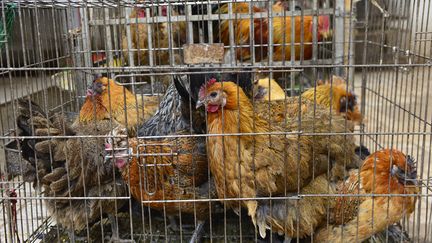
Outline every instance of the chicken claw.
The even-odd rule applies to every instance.
[[[204,228],[205,221],[198,221],[198,223],[189,242],[190,243],[200,242],[202,237],[202,233]]]

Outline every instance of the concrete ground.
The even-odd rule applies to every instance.
[[[417,68],[409,70],[388,70],[367,72],[365,91],[365,96],[360,98],[364,101],[365,114],[367,121],[364,132],[369,134],[364,136],[365,143],[372,152],[382,148],[396,148],[416,158],[419,181],[422,185],[421,196],[418,201],[417,208],[405,225],[411,237],[419,242],[432,242],[432,225],[431,221],[432,213],[432,187],[431,157],[432,105],[432,73],[431,68]],[[355,91],[361,95],[362,73],[355,73]],[[386,133],[379,136],[373,133]]]

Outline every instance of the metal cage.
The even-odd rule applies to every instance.
[[[48,197],[35,162],[24,160],[23,141],[31,140],[77,139],[82,144],[93,139],[113,139],[113,134],[74,134],[40,135],[33,129],[31,135],[23,136],[17,122],[21,112],[17,99],[30,99],[41,107],[47,118],[61,113],[71,125],[87,99],[86,88],[93,85],[94,76],[107,76],[144,102],[138,116],[163,108],[166,103],[181,98],[167,94],[177,78],[192,75],[248,74],[253,82],[263,77],[274,78],[288,99],[316,86],[319,80],[328,80],[336,86],[334,74],[345,79],[345,88],[356,93],[363,121],[346,134],[355,138],[356,143],[363,145],[373,152],[387,148],[395,148],[416,158],[418,195],[414,211],[399,221],[399,226],[405,237],[399,238],[400,242],[432,242],[432,212],[430,204],[432,119],[429,103],[431,99],[432,32],[431,3],[426,0],[295,0],[278,1],[238,0],[233,1],[217,0],[200,1],[94,0],[82,1],[70,0],[16,1],[2,0],[0,16],[0,195],[0,242],[107,241],[114,235],[109,225],[115,222],[121,238],[136,242],[189,241],[196,226],[203,227],[201,240],[208,242],[276,242],[282,238],[274,236],[262,240],[247,213],[237,209],[233,211],[228,205],[234,201],[239,205],[250,198],[221,198],[217,196],[184,200],[178,199],[153,198],[161,180],[168,180],[156,170],[172,170],[175,175],[168,183],[182,186],[182,174],[194,173],[198,165],[193,158],[189,169],[177,167],[181,154],[187,152],[177,138],[209,138],[216,135],[194,132],[138,136],[142,144],[131,146],[123,156],[128,159],[137,158],[140,172],[146,179],[139,182],[147,189],[141,192],[152,199],[137,204],[129,189],[123,195],[105,196],[84,191],[81,196]],[[53,216],[57,211],[47,210],[48,202],[57,205],[57,201],[71,205],[78,201],[84,202],[83,211],[91,200],[101,203],[114,200],[125,207],[112,215],[99,206],[94,217],[89,215],[83,229],[66,227],[63,222],[76,220],[66,213],[60,221]],[[193,215],[182,213],[180,203],[207,204],[209,216],[206,225],[200,225],[202,212],[195,208]],[[303,194],[300,190],[277,197],[277,201],[296,202],[308,197],[318,197],[323,195]],[[322,39],[321,16],[328,16],[331,35]],[[323,136],[312,132],[293,131],[282,133],[288,136]],[[115,159],[116,155],[94,149],[94,154],[100,153],[103,161]],[[391,241],[388,233],[382,238],[371,236],[370,242]],[[242,13],[237,13],[236,4],[247,4]],[[53,156],[50,146],[50,169],[55,169]],[[191,102],[188,106],[191,118],[195,108]],[[97,177],[97,172],[83,172],[84,175]],[[158,124],[168,121],[171,110]],[[249,31],[243,37],[239,34],[243,27]],[[304,237],[295,239],[301,242],[315,239]],[[153,99],[156,104],[151,108],[147,99]],[[168,213],[173,204],[177,205],[174,213]],[[209,168],[205,171],[211,179],[212,172]],[[242,20],[247,23],[242,27],[238,25]],[[322,223],[330,226],[329,218]],[[340,135],[330,131],[328,136]],[[169,227],[175,220],[177,227]],[[221,12],[222,5],[226,7],[226,12]],[[117,98],[109,97],[111,103]],[[123,95],[118,100],[127,100]],[[166,143],[164,138],[173,139]],[[278,134],[270,132],[269,137]],[[327,195],[336,198],[341,195]]]

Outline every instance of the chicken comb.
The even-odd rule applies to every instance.
[[[206,90],[215,83],[217,82],[216,78],[211,78],[211,79],[206,82],[206,83],[202,85],[199,91],[199,97],[204,97],[205,93]]]

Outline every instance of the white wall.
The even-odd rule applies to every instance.
[[[412,13],[414,14],[412,17],[414,21],[413,28],[414,26],[413,35],[413,42],[415,36],[414,36],[416,32],[431,32],[426,35],[416,35],[418,40],[420,36],[423,39],[429,39],[428,41],[424,42],[415,42],[416,48],[420,48],[420,44],[424,48],[426,42],[426,51],[427,49],[426,55],[431,56],[432,41],[430,39],[432,39],[432,4],[430,0],[417,0],[413,2],[413,9]],[[427,16],[422,19],[422,15],[429,15]],[[423,26],[422,24],[423,21]]]

